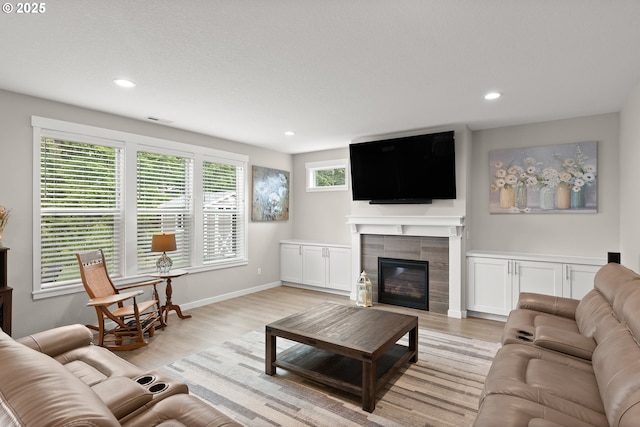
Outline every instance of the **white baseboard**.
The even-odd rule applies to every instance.
[[[478,312],[472,311],[468,311],[467,313],[469,317],[473,317],[491,320],[501,321],[502,322],[506,322],[507,318],[507,316],[498,315],[487,313]]]
[[[179,304],[182,311],[185,311],[194,308],[211,304],[246,295],[265,290],[281,286],[281,281],[270,283],[233,292],[208,298],[187,303],[181,303]]]

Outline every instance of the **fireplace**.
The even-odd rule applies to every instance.
[[[378,260],[378,302],[425,310],[429,311],[429,265],[428,261],[387,258],[380,257]]]

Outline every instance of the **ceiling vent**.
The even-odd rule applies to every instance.
[[[171,120],[159,118],[151,116],[146,117],[146,119],[150,121],[157,122],[155,123],[170,124],[174,122]]]

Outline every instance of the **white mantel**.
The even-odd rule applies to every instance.
[[[448,237],[449,241],[449,304],[448,317],[465,318],[466,314],[465,295],[463,291],[464,253],[463,241],[464,217],[460,216],[347,216],[347,223],[351,226],[352,236],[352,259],[353,277],[359,277],[361,258],[361,235],[365,234],[384,235],[441,237]],[[355,288],[352,294],[355,295]]]

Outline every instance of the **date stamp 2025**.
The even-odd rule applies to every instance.
[[[27,3],[18,2],[20,3],[11,3],[7,2],[2,4],[2,11],[6,14],[16,13],[17,14],[41,14],[46,12],[46,3],[42,2],[42,3],[31,2],[31,3],[25,2]]]

